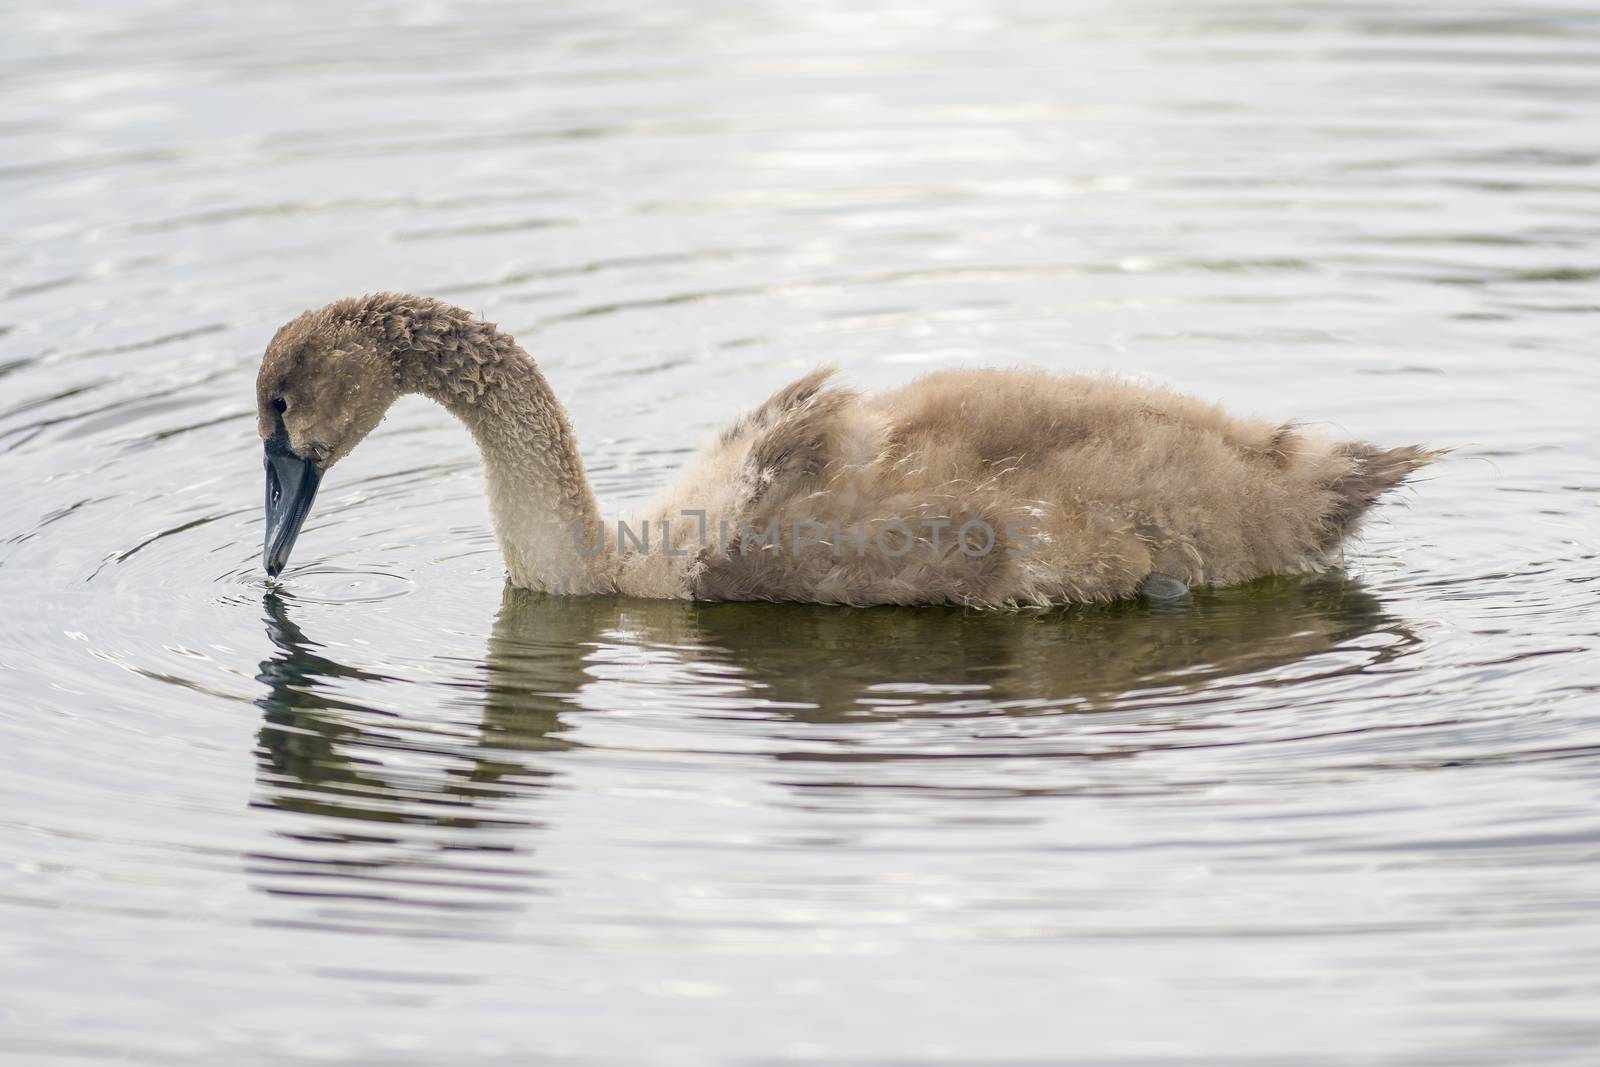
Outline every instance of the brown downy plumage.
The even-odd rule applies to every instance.
[[[856,604],[958,604],[979,607],[1038,606],[1181,594],[1190,587],[1321,569],[1376,500],[1440,454],[1414,446],[1389,450],[1310,437],[1292,426],[1232,417],[1210,403],[1112,378],[995,370],[959,370],[933,374],[888,393],[868,397],[834,384],[827,369],[806,375],[736,422],[686,468],[668,493],[628,527],[649,534],[648,549],[601,523],[566,415],[531,358],[507,335],[456,307],[415,295],[377,294],[310,311],[281,328],[266,350],[257,383],[259,430],[268,450],[268,571],[281,569],[324,471],[353,448],[401,393],[424,393],[467,424],[482,453],[495,532],[514,585],[548,592],[716,600],[777,600]]]

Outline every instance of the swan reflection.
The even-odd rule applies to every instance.
[[[293,892],[313,874],[337,874],[347,889],[373,900],[372,878],[413,889],[421,881],[450,887],[436,902],[466,907],[480,890],[537,887],[542,798],[565,786],[580,752],[653,754],[692,763],[730,754],[754,763],[795,759],[848,764],[851,781],[871,783],[874,761],[902,760],[920,745],[976,757],[1125,756],[1175,743],[1173,731],[1195,728],[1212,690],[1240,685],[1270,689],[1291,666],[1297,685],[1312,671],[1331,675],[1364,670],[1411,649],[1417,642],[1354,582],[1323,579],[1269,582],[1200,596],[1180,607],[1153,607],[1136,603],[1040,614],[975,613],[935,608],[874,608],[547,597],[506,587],[483,658],[439,695],[453,711],[444,721],[412,722],[391,709],[402,686],[415,698],[415,683],[340,661],[293,622],[293,600],[268,593],[265,623],[275,652],[261,663],[257,806],[296,816],[282,825],[278,853],[252,858],[266,888]],[[1087,727],[1112,709],[1124,717],[1156,703],[1165,710],[1129,743],[1094,751]],[[1009,718],[1050,741],[1049,752],[996,749],[992,724]],[[923,720],[914,740],[879,749],[886,727]],[[931,787],[951,771],[934,762],[920,772]],[[472,855],[500,857],[461,874]]]

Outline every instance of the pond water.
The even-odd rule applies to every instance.
[[[1589,2],[821,2],[218,4],[62,0],[11,5],[0,54],[0,1052],[5,1063],[762,1064],[1583,1063],[1600,1043],[1600,141],[1600,14]],[[505,592],[471,440],[443,411],[410,399],[330,479],[281,583],[261,574],[261,461],[252,418],[254,369],[275,327],[304,308],[378,288],[428,292],[476,309],[521,339],[567,402],[606,513],[638,503],[732,414],[821,361],[870,389],[949,365],[1012,364],[1144,374],[1248,412],[1390,444],[1450,446],[1454,455],[1380,512],[1339,573],[1206,593],[1175,609],[1135,605],[1043,615],[550,600]]]

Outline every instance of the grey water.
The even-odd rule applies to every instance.
[[[1600,10],[1584,2],[1221,0],[620,3],[616,0],[227,4],[18,0],[0,37],[0,1062],[23,1064],[1595,1064],[1600,1050]],[[544,599],[505,591],[471,439],[441,410],[409,400],[332,475],[282,581],[261,573],[261,460],[253,422],[253,371],[274,328],[306,307],[380,288],[431,293],[477,310],[521,339],[567,403],[606,514],[640,503],[731,416],[823,361],[866,389],[945,367],[982,364],[1130,373],[1329,433],[1455,452],[1379,514],[1332,574],[1201,593],[1190,603],[1021,615]]]

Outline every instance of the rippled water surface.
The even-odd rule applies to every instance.
[[[1590,3],[1017,2],[217,4],[64,0],[8,6],[0,77],[0,1061],[22,1063],[1278,1063],[1592,1063],[1600,1040],[1600,168],[1600,15]],[[1180,609],[1128,606],[1045,615],[547,600],[504,592],[471,439],[440,410],[410,399],[329,479],[283,583],[264,580],[253,371],[273,328],[308,305],[380,288],[431,292],[478,310],[522,339],[568,404],[606,512],[637,504],[731,415],[821,360],[868,388],[948,365],[1024,364],[1145,374],[1264,417],[1300,416],[1332,433],[1456,449],[1427,479],[1384,508],[1339,574],[1206,593]]]

